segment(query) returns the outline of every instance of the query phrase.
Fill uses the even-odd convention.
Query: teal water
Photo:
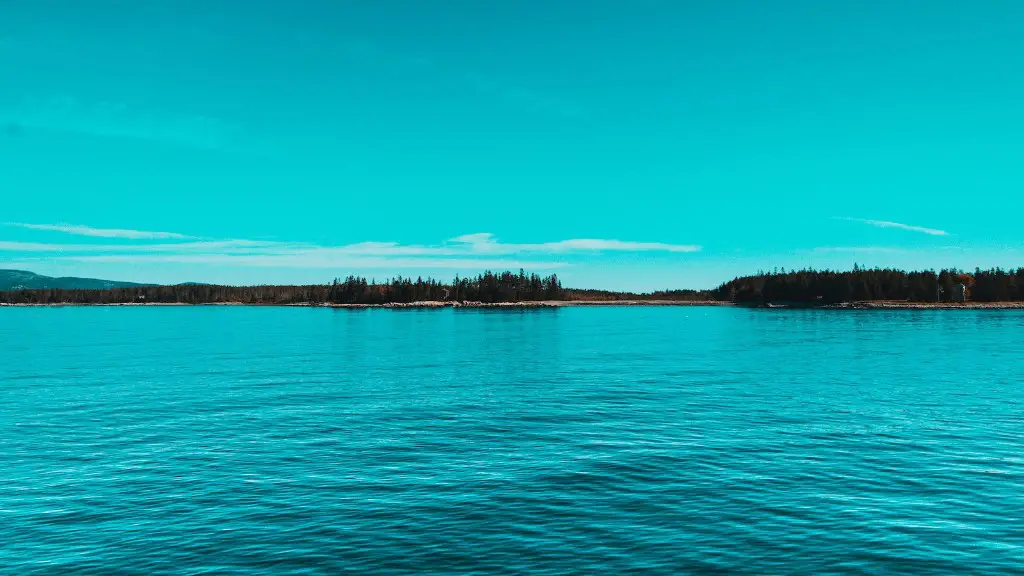
[[[161,308],[0,308],[0,572],[7,574],[216,574],[455,573],[545,574],[637,572],[655,574],[1021,574],[1024,553],[1024,313],[1013,311],[782,311],[717,308],[613,308],[510,311],[458,310],[349,310],[225,307]]]

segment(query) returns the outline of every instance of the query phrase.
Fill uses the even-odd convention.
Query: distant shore
[[[88,307],[92,306],[111,307],[210,306],[266,306],[359,309],[430,309],[453,308],[482,309],[518,309],[588,307],[735,307],[781,309],[860,310],[979,310],[1024,309],[1024,302],[977,302],[955,303],[946,302],[862,301],[812,306],[796,303],[749,304],[710,300],[579,300],[567,301],[552,300],[490,303],[480,302],[422,301],[403,303],[365,304],[311,303],[295,303],[289,304],[225,302],[191,304],[187,303],[104,303],[98,304],[82,303],[13,304],[0,302],[0,307]]]
[[[84,303],[11,304],[0,303],[0,307],[42,307],[87,306],[136,307],[172,306],[270,306],[362,309],[373,308],[396,309],[483,308],[549,308],[603,306],[734,306],[732,302],[716,301],[632,300],[567,301],[531,301],[488,303],[483,302],[419,301],[404,303],[363,304],[319,303],[268,304],[235,302],[222,302],[191,304],[187,303],[136,302],[128,303],[102,303],[98,304]]]

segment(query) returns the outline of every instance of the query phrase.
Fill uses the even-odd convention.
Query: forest
[[[986,270],[977,269],[972,273],[954,269],[909,272],[893,269],[855,267],[845,272],[805,270],[787,272],[783,270],[737,278],[720,286],[715,292],[715,298],[743,304],[787,303],[792,304],[823,305],[847,302],[869,301],[948,302],[954,299],[954,285],[962,283],[966,288],[966,300],[978,302],[999,302],[1024,301],[1024,268],[1005,270],[998,268]]]
[[[108,289],[40,289],[0,291],[0,304],[89,304],[156,303],[206,304],[219,303],[264,304],[378,304],[441,301],[493,303],[556,300],[573,301],[656,300],[679,301],[723,301],[746,305],[782,304],[815,306],[847,302],[883,300],[917,302],[952,301],[956,284],[965,284],[967,301],[983,302],[1024,301],[1024,270],[978,269],[971,273],[954,269],[910,272],[878,268],[871,269],[855,266],[851,271],[782,270],[735,278],[711,290],[670,290],[642,293],[566,288],[555,274],[544,277],[524,272],[486,272],[475,277],[457,277],[446,283],[431,279],[397,277],[383,282],[352,276],[321,285],[287,286],[234,286],[193,284],[113,287]]]
[[[234,286],[194,284],[117,287],[106,289],[41,289],[0,292],[0,303],[17,304],[104,304],[130,303],[203,304],[226,303],[261,304],[368,304],[407,303],[421,301],[451,301],[492,303],[566,299],[566,293],[556,275],[543,277],[520,270],[518,274],[510,272],[497,274],[486,272],[474,278],[456,278],[447,284],[431,279],[398,277],[382,282],[351,276],[344,279],[336,278],[330,284],[297,286],[291,285]]]

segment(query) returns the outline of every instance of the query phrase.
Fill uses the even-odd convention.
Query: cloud
[[[450,242],[473,245],[490,245],[495,244],[492,233],[474,233],[463,235],[450,239]]]
[[[441,80],[458,89],[481,96],[509,107],[547,116],[559,117],[571,120],[586,119],[588,112],[576,103],[523,84],[517,81],[496,76],[492,71],[477,71],[465,68],[428,54],[402,52],[365,38],[350,36],[340,38],[311,34],[300,34],[295,37],[297,47],[315,54],[319,57],[326,55],[353,65],[402,77],[416,78],[426,76]]]
[[[480,233],[463,235],[437,245],[402,244],[394,242],[363,242],[334,246],[294,242],[248,240],[244,239],[212,240],[197,239],[183,234],[122,229],[103,229],[83,226],[10,223],[7,225],[34,230],[53,231],[85,236],[126,240],[130,242],[88,244],[0,241],[0,252],[45,255],[43,259],[92,263],[122,263],[126,264],[163,263],[321,269],[327,268],[466,269],[474,270],[512,268],[551,269],[569,266],[568,262],[534,257],[607,252],[650,252],[685,253],[699,251],[699,246],[597,239],[574,239],[539,243],[509,244],[498,242],[492,233]],[[166,240],[157,243],[135,240]]]
[[[73,96],[47,96],[39,98],[26,98],[14,106],[0,109],[0,124],[22,128],[56,132],[82,134],[101,137],[146,141],[200,150],[250,154],[267,154],[267,147],[248,134],[244,134],[239,127],[218,118],[191,113],[178,113],[141,109],[117,102],[89,102]]]
[[[525,268],[545,270],[566,267],[568,263],[548,261],[527,261],[498,259],[370,256],[355,256],[326,252],[313,252],[299,255],[291,254],[132,254],[61,256],[60,260],[90,263],[120,263],[135,264],[160,263],[221,265],[316,269],[367,269],[371,268],[390,269],[462,269],[475,270]]]
[[[813,253],[842,253],[865,254],[908,254],[912,251],[900,248],[872,246],[852,246],[848,247],[818,247],[813,249]]]
[[[50,253],[54,252],[73,253],[120,252],[166,253],[170,252],[181,253],[210,252],[233,253],[251,253],[255,251],[269,250],[275,247],[287,245],[276,242],[266,242],[243,240],[226,240],[224,241],[208,241],[153,244],[71,244],[0,241],[0,251]]]
[[[838,220],[863,223],[868,225],[883,228],[891,228],[922,233],[935,236],[949,236],[950,234],[943,230],[910,225],[895,222],[856,218],[835,218]]]
[[[327,246],[305,243],[235,239],[160,243],[76,244],[0,241],[0,250],[23,252],[66,252],[195,253],[202,252],[209,253],[246,254],[255,253],[279,256],[343,255],[352,256],[411,256],[424,257],[535,254],[555,254],[609,252],[647,252],[688,253],[700,251],[701,246],[601,239],[573,239],[540,243],[500,243],[491,233],[475,233],[456,237],[441,245],[405,245],[393,242],[363,242],[337,246]],[[135,240],[166,239],[194,240],[194,237],[176,233],[118,229],[103,229],[81,226],[10,223],[6,225],[35,230],[54,231],[84,236]]]
[[[12,226],[31,230],[60,232],[75,235],[92,237],[130,239],[136,240],[145,239],[175,239],[182,240],[193,239],[194,237],[176,233],[147,231],[127,229],[107,229],[76,225],[60,225],[17,223],[6,223],[7,226]]]
[[[597,239],[573,239],[551,242],[528,244],[506,244],[496,241],[491,233],[475,233],[452,238],[449,242],[470,247],[473,251],[492,254],[499,253],[523,253],[528,252],[551,253],[616,251],[621,252],[652,252],[690,253],[701,251],[701,246],[689,245]]]

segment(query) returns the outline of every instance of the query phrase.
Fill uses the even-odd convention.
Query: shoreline
[[[153,302],[145,303],[50,303],[44,304],[0,303],[0,307],[186,307],[212,306],[297,307],[351,309],[440,309],[446,308],[489,309],[520,309],[594,307],[736,307],[757,309],[804,310],[993,310],[1024,309],[1024,302],[977,302],[953,303],[890,301],[862,301],[814,306],[788,303],[784,304],[748,305],[725,301],[623,300],[591,300],[553,301],[502,302],[498,303],[433,301],[422,301],[403,303],[363,304],[315,303],[274,304],[270,303],[219,302],[192,304],[176,302],[170,303]]]
[[[339,308],[488,308],[551,308],[574,307],[603,306],[733,306],[732,302],[706,301],[639,300],[605,300],[583,301],[564,301],[550,300],[543,301],[504,302],[496,303],[472,302],[424,301],[407,303],[367,304],[321,304],[316,306]]]
[[[981,310],[990,309],[994,310],[1017,309],[1024,309],[1024,302],[967,302],[963,303],[943,302],[931,302],[879,301],[862,301],[822,306],[821,308],[841,310],[892,310],[896,309],[919,310]]]
[[[403,303],[364,304],[324,303],[294,303],[286,304],[264,303],[218,302],[192,304],[179,302],[92,303],[0,303],[0,307],[181,307],[226,306],[282,307],[336,308],[343,309],[422,309],[463,308],[475,309],[492,308],[504,309],[517,308],[547,308],[609,306],[733,306],[733,302],[715,301],[631,300],[604,300],[600,301],[532,301],[491,303],[479,302],[423,301]]]

